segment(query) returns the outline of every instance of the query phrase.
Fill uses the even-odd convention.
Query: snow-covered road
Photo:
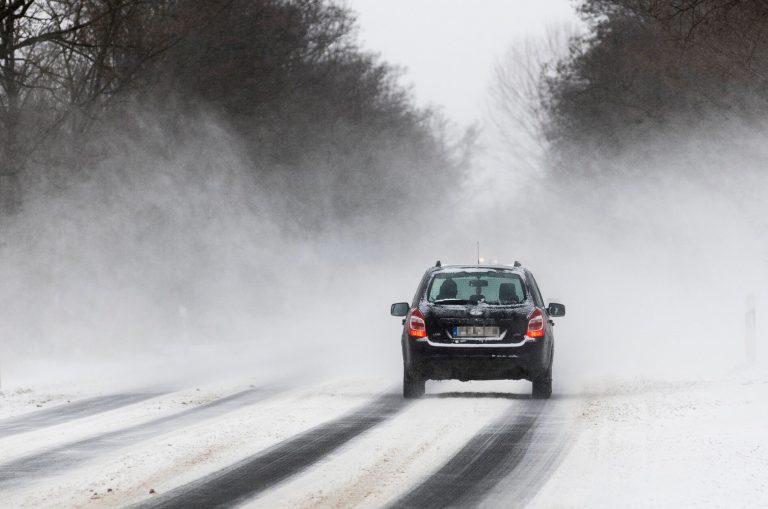
[[[0,424],[0,507],[265,507],[698,507],[765,507],[768,503],[768,376],[754,375],[687,383],[633,382],[558,393],[549,401],[530,400],[528,382],[429,383],[426,399],[410,402],[402,400],[391,380],[358,379],[318,383],[302,388],[237,385],[195,387],[174,391],[92,395],[43,407],[14,404],[9,394],[0,397],[5,409]]]

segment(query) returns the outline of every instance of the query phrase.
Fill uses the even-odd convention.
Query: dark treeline
[[[645,142],[684,134],[694,127],[710,129],[734,119],[748,124],[768,117],[768,3],[758,0],[584,0],[578,9],[589,28],[587,35],[572,39],[569,54],[544,78],[542,100],[547,113],[543,129],[557,160],[567,162],[574,151],[601,156],[613,157],[643,147]],[[603,170],[582,165],[555,164],[567,173]]]
[[[120,137],[147,138],[150,148],[162,154],[173,150],[173,143],[152,148],[152,135],[146,133],[147,114],[166,136],[158,139],[182,138],[189,126],[212,118],[243,142],[248,168],[261,185],[285,195],[286,209],[304,221],[319,218],[316,208],[324,204],[322,213],[337,219],[362,213],[380,214],[405,208],[428,185],[439,196],[440,188],[459,177],[466,162],[467,144],[449,142],[442,121],[431,111],[415,108],[406,91],[397,84],[397,71],[357,46],[355,16],[347,8],[330,0],[0,0],[0,189],[6,210],[19,210],[28,181],[55,180],[58,186],[77,178],[78,171],[121,151]]]

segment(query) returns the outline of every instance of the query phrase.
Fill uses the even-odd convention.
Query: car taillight
[[[407,322],[409,336],[413,337],[422,338],[427,336],[424,318],[423,314],[415,307],[409,314]]]
[[[528,326],[526,334],[528,337],[535,338],[543,337],[545,335],[544,318],[543,312],[539,308],[535,308],[529,317]]]

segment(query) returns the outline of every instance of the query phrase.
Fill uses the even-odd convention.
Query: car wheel
[[[425,393],[425,386],[426,380],[420,377],[411,375],[404,366],[403,387],[403,395],[405,399],[414,399],[421,398]]]
[[[551,377],[545,377],[543,376],[533,380],[532,385],[532,399],[550,399],[552,392],[552,382]]]
[[[547,370],[532,381],[532,399],[550,399],[552,392],[552,365],[553,349],[550,355],[550,362]]]

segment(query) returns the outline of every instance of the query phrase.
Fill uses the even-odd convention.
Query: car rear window
[[[525,286],[521,277],[517,273],[501,271],[448,271],[435,274],[429,285],[427,296],[429,302],[436,302],[454,300],[466,300],[472,302],[483,300],[488,304],[517,304],[523,302],[526,297]]]

